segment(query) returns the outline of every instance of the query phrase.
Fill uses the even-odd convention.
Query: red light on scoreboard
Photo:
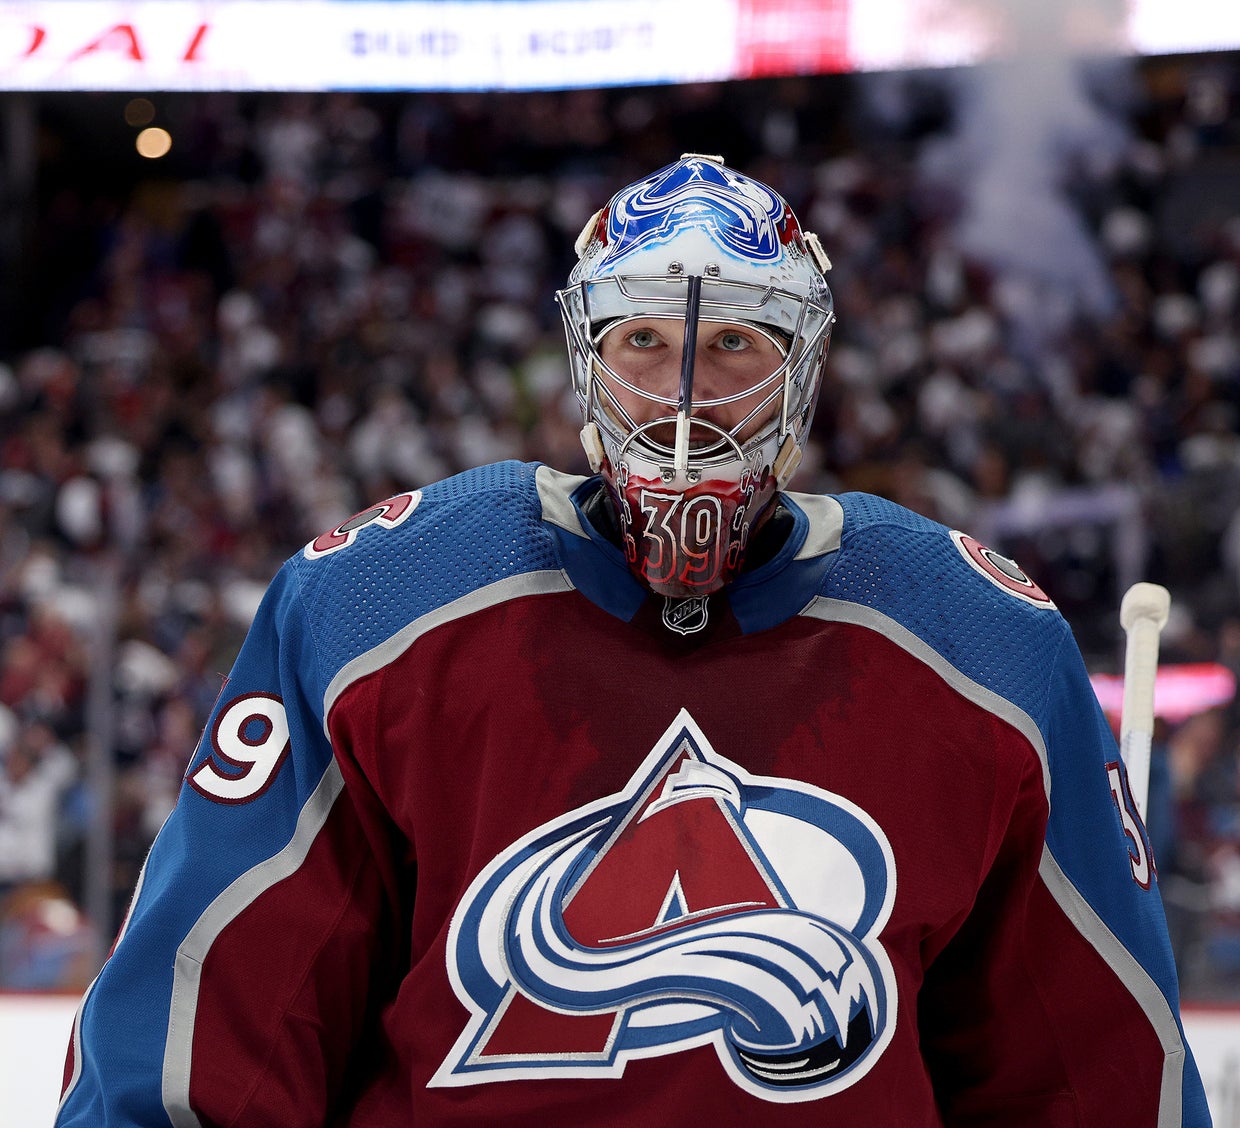
[[[754,77],[845,72],[851,68],[848,47],[848,28],[849,6],[846,0],[739,0],[737,12],[737,77]]]

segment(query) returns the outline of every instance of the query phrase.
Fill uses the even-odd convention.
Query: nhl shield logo
[[[891,1040],[897,992],[890,960],[878,939],[895,897],[893,852],[881,830],[867,814],[843,798],[797,781],[753,775],[716,753],[688,712],[683,709],[622,792],[574,811],[526,835],[489,864],[466,891],[451,924],[447,959],[451,983],[471,1018],[430,1085],[459,1086],[544,1077],[619,1077],[629,1060],[713,1043],[726,1076],[749,1093],[776,1103],[819,1099],[852,1085],[872,1067]]]
[[[676,599],[665,597],[661,620],[668,629],[682,635],[687,635],[699,632],[709,624],[709,597],[698,596]]]

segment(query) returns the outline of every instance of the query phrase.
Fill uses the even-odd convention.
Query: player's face
[[[734,323],[703,321],[698,326],[693,375],[693,402],[724,398],[753,389],[733,402],[693,409],[693,414],[730,433],[758,408],[762,409],[734,436],[742,443],[757,431],[777,411],[778,400],[768,379],[782,364],[785,356],[776,342],[754,327]],[[684,321],[649,317],[622,322],[604,335],[598,349],[605,364],[641,392],[673,401],[671,406],[636,393],[603,375],[615,398],[637,425],[673,415],[680,385],[684,339]]]

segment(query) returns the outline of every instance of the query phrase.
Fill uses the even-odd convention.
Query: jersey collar
[[[843,526],[843,509],[831,496],[785,493],[778,496],[791,515],[793,524],[784,543],[770,558],[729,585],[727,591],[733,613],[745,634],[772,628],[799,613],[817,593],[839,547]],[[566,474],[544,465],[538,467],[536,478],[544,521],[552,528],[566,574],[577,589],[599,607],[627,622],[631,621],[649,593],[630,573],[620,549],[588,519],[583,507],[601,486],[601,478]]]

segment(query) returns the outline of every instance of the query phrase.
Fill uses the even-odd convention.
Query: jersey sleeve
[[[1180,1024],[1177,980],[1147,834],[1136,811],[1114,737],[1093,693],[1078,649],[1066,627],[1038,719],[1035,751],[1017,787],[997,800],[992,825],[997,847],[969,914],[929,967],[918,1010],[921,1036],[945,1122],[950,1126],[1001,1123],[1015,1128],[1107,1123],[1202,1128],[1211,1124],[1202,1084]]]
[[[155,839],[114,949],[78,1011],[68,1056],[57,1128],[141,1125],[195,1126],[214,1123],[321,1124],[347,1076],[350,1051],[364,1026],[373,978],[381,965],[384,894],[351,798],[324,732],[322,679],[293,568],[286,565],[266,594],[188,768],[177,806]]]

